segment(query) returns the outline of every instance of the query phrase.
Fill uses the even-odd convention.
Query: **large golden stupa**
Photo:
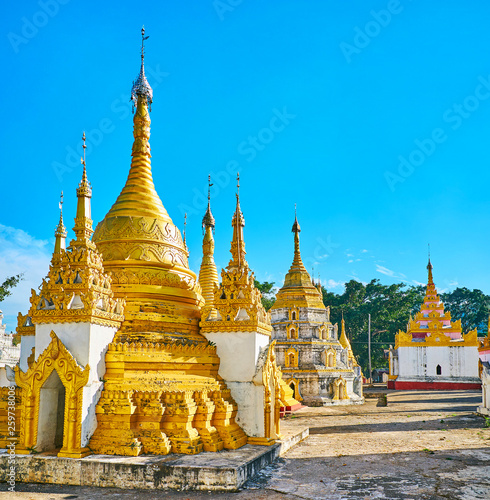
[[[247,443],[247,436],[235,420],[238,408],[225,382],[219,375],[220,361],[216,346],[199,333],[201,310],[205,302],[196,275],[189,269],[186,245],[156,192],[152,178],[149,138],[152,91],[144,72],[144,29],[142,29],[141,72],[131,88],[135,109],[131,168],[125,186],[109,212],[93,231],[90,210],[92,194],[83,158],[83,177],[77,192],[76,237],[65,250],[66,233],[61,218],[56,233],[56,244],[49,272],[38,292],[32,290],[31,307],[27,315],[20,315],[17,336],[21,341],[21,360],[15,371],[16,395],[18,402],[18,453],[57,450],[58,456],[77,458],[92,453],[136,456],[142,453],[165,454],[170,452],[190,454],[239,448]],[[213,259],[207,259],[205,264],[214,268],[202,274],[202,287],[209,292],[215,288],[214,278],[217,274]],[[0,444],[9,438],[1,431],[5,426],[6,388],[0,395]],[[209,253],[209,242],[204,238],[204,254]]]
[[[92,239],[103,256],[105,270],[112,272],[114,296],[126,298],[125,320],[118,336],[120,340],[135,341],[143,338],[147,341],[169,340],[173,338],[200,341],[205,340],[198,335],[200,314],[200,308],[204,303],[196,275],[188,267],[188,252],[179,230],[173,223],[156,192],[152,178],[150,146],[149,142],[152,90],[145,76],[144,67],[143,47],[140,73],[132,88],[132,99],[136,109],[134,120],[134,138],[130,171],[125,185],[116,201],[103,220],[96,228]]]

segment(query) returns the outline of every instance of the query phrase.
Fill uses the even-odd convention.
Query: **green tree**
[[[1,303],[4,299],[12,294],[12,290],[23,278],[23,274],[20,274],[6,278],[0,286],[0,301]]]
[[[270,283],[266,281],[262,283],[255,279],[254,281],[254,285],[262,294],[262,304],[267,311],[272,307],[275,302],[275,294],[273,290],[275,283],[273,282]]]
[[[440,296],[445,305],[445,309],[450,311],[453,320],[461,319],[463,332],[466,333],[476,327],[481,335],[486,335],[488,332],[488,318],[490,302],[490,296],[486,295],[480,290],[477,289],[471,290],[464,288],[457,288],[451,292],[441,294]]]
[[[421,286],[416,287],[403,284],[383,285],[375,278],[366,285],[355,280],[346,283],[344,292],[340,295],[328,292],[323,288],[323,297],[325,305],[330,306],[332,323],[340,323],[343,311],[346,327],[346,332],[351,342],[353,351],[364,372],[367,373],[368,367],[368,315],[371,314],[371,337],[372,343],[371,356],[373,369],[386,366],[386,361],[383,350],[394,344],[395,335],[399,329],[405,329],[410,315],[417,311],[423,300],[425,289]]]

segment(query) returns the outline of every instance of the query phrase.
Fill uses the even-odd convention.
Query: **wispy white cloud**
[[[362,248],[361,253],[368,253],[368,250],[367,249],[363,249]]]
[[[345,285],[345,282],[341,281],[336,281],[332,279],[328,279],[326,282],[326,286],[328,290],[337,289],[343,289]]]
[[[376,271],[387,276],[399,279],[401,279],[405,282],[406,275],[402,273],[398,273],[384,266],[382,266],[378,264],[376,264]]]
[[[385,267],[378,264],[376,264],[376,271],[380,273],[391,277],[395,277],[396,275],[395,271],[389,269]]]
[[[417,286],[424,286],[427,284],[423,283],[422,283],[416,280],[412,280],[412,283]]]
[[[38,240],[23,230],[0,224],[0,282],[11,276],[23,273],[23,280],[12,290],[12,294],[0,303],[0,308],[4,313],[4,321],[7,326],[7,331],[15,331],[17,312],[26,313],[30,305],[29,300],[31,288],[37,289],[41,283],[43,277],[47,274],[51,257],[51,243],[47,240]]]
[[[353,259],[349,259],[348,262],[348,263],[352,263],[355,261]]]
[[[458,281],[456,280],[451,280],[448,284],[449,287],[458,287],[459,285]]]

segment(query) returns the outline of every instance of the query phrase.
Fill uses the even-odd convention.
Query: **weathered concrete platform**
[[[105,455],[91,455],[81,459],[59,458],[54,454],[44,453],[32,455],[16,455],[15,463],[16,473],[16,482],[37,483],[141,489],[166,489],[224,491],[236,491],[249,479],[256,475],[262,468],[272,463],[296,444],[308,437],[310,431],[306,428],[286,434],[283,440],[269,447],[248,445],[236,450],[213,453],[209,452],[196,455],[173,454],[165,456],[144,455],[137,457],[125,457]],[[7,482],[7,450],[0,450],[0,482]]]

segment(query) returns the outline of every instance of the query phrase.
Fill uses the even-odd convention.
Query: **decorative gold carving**
[[[232,257],[226,269],[222,269],[221,276],[222,280],[220,287],[215,286],[214,291],[213,309],[217,314],[210,315],[209,308],[205,309],[200,324],[202,333],[240,331],[253,331],[270,336],[272,329],[270,322],[270,314],[266,312],[261,302],[261,293],[254,285],[254,274],[250,269],[245,258],[245,245],[243,237],[244,218],[240,208],[239,197],[237,193],[237,206],[232,220],[233,234],[230,251]]]
[[[273,328],[270,325],[270,315],[263,307],[261,301],[261,292],[254,287],[254,273],[247,268],[234,268],[227,271],[223,269],[221,275],[222,281],[220,287],[215,289],[214,296],[214,308],[217,312],[217,319],[207,318],[202,320],[200,324],[202,333],[238,331],[255,331],[269,336]]]
[[[271,442],[263,444],[269,444],[282,437],[280,433],[281,384],[282,374],[276,363],[275,346],[275,341],[272,341],[268,347],[266,360],[262,375],[264,388],[264,416],[265,438]]]
[[[204,451],[211,451],[215,452],[224,449],[224,444],[216,428],[212,424],[213,415],[216,407],[213,401],[209,397],[208,391],[196,391],[193,396],[197,406],[197,410],[194,418],[193,425],[197,430],[203,443]]]
[[[171,446],[170,442],[167,436],[162,432],[161,427],[163,421],[164,409],[161,402],[161,391],[139,391],[134,393],[133,398],[137,406],[136,413],[137,417],[136,424],[136,435],[143,447],[142,452],[146,454],[166,455],[170,452]]]
[[[143,449],[143,445],[137,436],[139,432],[138,427],[138,414],[136,414],[136,407],[132,400],[132,391],[112,390],[108,390],[104,389],[96,407],[97,427],[89,442],[89,447],[94,453],[101,454],[119,455],[128,456],[137,456],[141,454]],[[164,447],[164,438],[160,436],[161,437],[159,449]]]
[[[294,347],[290,347],[285,353],[285,367],[288,368],[298,367],[298,352]]]
[[[290,387],[292,384],[294,387],[294,391],[293,396],[294,394],[294,399],[298,401],[299,402],[303,401],[303,399],[300,392],[300,384],[298,380],[294,378],[288,378],[284,379],[285,384]]]
[[[327,367],[331,368],[335,368],[337,363],[336,362],[336,350],[331,347],[329,348],[324,350],[322,358],[323,364]]]
[[[31,290],[31,307],[29,313],[32,323],[89,322],[115,327],[119,327],[124,319],[123,315],[124,299],[114,299],[111,287],[112,279],[104,270],[101,255],[89,245],[82,242],[67,251],[62,251],[59,260],[59,266],[51,264],[47,278],[43,280],[39,293]]]
[[[16,333],[14,336],[14,341],[17,343],[21,341],[21,336],[35,336],[35,327],[30,318],[27,314],[23,316],[19,311],[17,318],[17,322]]]
[[[174,271],[170,272],[166,270],[156,269],[145,269],[141,270],[129,269],[117,269],[112,272],[112,281],[113,285],[147,285],[163,287],[173,287],[188,290],[192,290],[201,291],[196,282],[192,277],[187,274],[182,273],[178,273]]]
[[[83,370],[52,330],[51,335],[52,340],[43,352],[24,374],[17,365],[15,369],[16,383],[21,389],[21,406],[20,435],[18,453],[25,453],[36,445],[38,428],[40,396],[40,392],[43,385],[55,369],[66,391],[64,417],[63,440],[63,446],[57,456],[64,457],[81,457],[91,454],[89,450],[81,447],[81,429],[83,388],[87,383],[90,370],[89,364]]]
[[[176,453],[195,454],[203,451],[203,444],[198,432],[192,425],[197,410],[197,406],[193,398],[193,393],[190,391],[181,391],[179,392],[168,392],[163,395],[163,403],[166,408],[164,419],[162,423],[162,429],[170,439],[172,452]]]
[[[331,385],[332,389],[333,401],[337,401],[341,400],[348,399],[347,391],[346,387],[346,383],[345,379],[341,376],[338,377],[338,378],[333,381]]]

